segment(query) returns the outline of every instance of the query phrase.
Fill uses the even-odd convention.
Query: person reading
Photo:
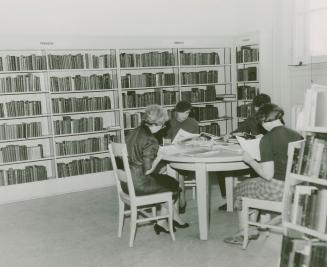
[[[199,123],[194,118],[190,117],[191,109],[192,111],[192,106],[190,102],[183,100],[177,103],[172,117],[169,121],[167,131],[165,138],[170,139],[172,142],[179,130],[182,129],[187,132],[195,134],[199,133]],[[188,171],[179,171],[179,185],[182,190],[180,194],[179,203],[180,208],[179,209],[179,213],[185,213],[186,206],[187,204],[185,196],[184,177],[186,177],[189,179],[194,179],[195,173]]]
[[[274,104],[265,104],[260,107],[256,115],[257,120],[267,132],[262,138],[259,145],[261,162],[258,162],[246,152],[243,153],[243,161],[255,170],[258,176],[258,177],[248,179],[238,184],[234,190],[234,204],[235,208],[238,212],[239,224],[239,231],[233,236],[223,239],[227,243],[241,245],[244,239],[242,231],[243,222],[240,210],[242,207],[242,197],[274,201],[282,201],[287,163],[287,159],[288,143],[302,140],[302,136],[298,133],[284,126],[282,119],[284,112],[281,108]],[[256,228],[251,227],[250,232],[249,239],[257,239],[259,234]]]
[[[128,153],[130,167],[136,195],[144,195],[163,192],[172,192],[175,202],[178,198],[181,190],[177,181],[172,177],[165,174],[165,165],[160,163],[160,153],[158,156],[159,144],[153,133],[158,132],[163,127],[168,119],[167,111],[158,105],[150,105],[145,110],[143,121],[140,126],[130,131],[126,138],[126,142]],[[174,207],[173,217],[174,221],[173,223],[175,228],[185,228],[189,226],[189,224],[184,222],[177,211]],[[154,225],[154,229],[157,234],[160,234],[160,232],[169,233],[167,221],[160,220]],[[160,211],[162,215],[167,213],[167,210],[162,206]],[[122,183],[122,189],[127,193],[127,185]]]

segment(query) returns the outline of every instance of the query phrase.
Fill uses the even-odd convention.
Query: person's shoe
[[[188,228],[190,226],[189,223],[187,223],[181,224],[174,220],[173,221],[173,227],[176,228],[174,227],[179,228]]]
[[[217,209],[225,211],[227,210],[227,204],[225,204],[221,206]]]
[[[244,236],[242,235],[235,235],[237,236],[228,237],[224,239],[224,242],[229,244],[238,245],[242,245],[244,240]],[[260,234],[258,233],[256,234],[252,234],[248,236],[248,239],[251,240],[257,240]]]
[[[187,202],[185,202],[185,204],[182,208],[180,205],[179,209],[179,213],[181,214],[184,214],[186,210]]]
[[[161,232],[169,234],[170,232],[168,230],[161,226],[157,224],[154,224],[154,230],[158,236]]]

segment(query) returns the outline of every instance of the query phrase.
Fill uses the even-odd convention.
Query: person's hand
[[[243,152],[242,156],[242,160],[246,163],[251,165],[251,162],[255,161],[255,159],[251,157],[252,156],[248,153],[247,152]]]
[[[166,174],[167,172],[167,166],[166,165],[164,166],[159,170],[159,174]]]

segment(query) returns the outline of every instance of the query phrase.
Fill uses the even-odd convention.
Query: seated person
[[[241,123],[240,124],[238,128],[231,133],[247,133],[253,135],[264,134],[267,132],[266,131],[257,120],[255,114],[246,119]],[[265,94],[259,94],[253,98],[252,104],[254,108],[254,113],[258,111],[261,106],[267,103],[271,103],[271,101],[270,96],[269,96]]]
[[[260,177],[248,179],[238,184],[234,190],[234,203],[235,209],[239,211],[239,226],[240,230],[235,236],[231,237],[225,238],[225,243],[238,244],[242,245],[243,239],[243,235],[242,231],[243,223],[240,211],[242,207],[242,197],[246,197],[265,200],[276,201],[282,201],[287,163],[287,159],[288,143],[301,140],[302,136],[298,133],[285,127],[281,121],[284,113],[282,109],[276,105],[272,104],[265,104],[257,111],[257,120],[268,133],[264,135],[260,142],[260,149],[261,161],[258,162],[245,152],[243,154],[243,161],[253,168]],[[259,234],[258,235],[257,229],[249,228],[249,239],[257,239]]]
[[[194,118],[190,117],[192,106],[188,101],[183,100],[177,103],[173,116],[169,121],[169,126],[165,138],[170,139],[172,142],[180,128],[191,133],[199,133],[199,124]],[[179,208],[180,213],[184,213],[186,208],[186,204],[184,185],[184,176],[189,176],[189,178],[194,179],[194,173],[187,171],[179,171],[180,175],[179,180],[179,185],[182,190],[179,201],[180,209]]]
[[[253,135],[264,134],[267,132],[261,125],[257,120],[255,114],[254,114],[242,122],[237,129],[231,132],[231,133],[224,136],[224,140],[226,141],[235,133],[244,133]],[[271,103],[271,97],[265,94],[257,94],[253,99],[252,104],[254,108],[255,113],[258,111],[261,106],[267,103]],[[223,177],[219,177],[218,182],[221,190],[222,196],[226,197],[225,180]],[[253,176],[253,171],[250,171],[250,175]],[[226,209],[226,206],[223,206],[223,207],[219,209]]]
[[[178,182],[173,178],[167,175],[161,174],[163,172],[160,168],[160,164],[156,165],[158,161],[154,159],[160,159],[158,156],[159,145],[157,140],[154,136],[154,134],[161,129],[164,124],[168,119],[167,111],[158,105],[151,105],[146,108],[143,121],[140,126],[130,132],[126,138],[126,142],[128,153],[131,172],[136,195],[144,195],[169,191],[173,193],[174,200],[176,200],[180,191]],[[161,232],[169,233],[168,228],[167,221],[160,220],[157,224],[154,225],[154,229],[157,234]],[[185,228],[189,226],[189,224],[184,222],[179,216],[178,212],[175,210],[173,214],[174,220],[174,227]],[[127,189],[127,184],[122,184],[122,188],[126,193]],[[162,215],[166,213],[163,206],[160,211]]]

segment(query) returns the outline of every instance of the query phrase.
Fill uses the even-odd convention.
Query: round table
[[[164,154],[163,159],[169,162],[169,165],[176,170],[186,170],[195,172],[197,196],[198,215],[200,238],[202,240],[208,240],[209,218],[209,205],[208,182],[208,172],[213,171],[217,172],[222,171],[230,171],[241,170],[249,168],[242,160],[242,155],[241,151],[233,151],[228,148],[228,145],[226,148],[222,147],[212,150],[209,147],[207,152],[202,152],[199,147],[183,150],[182,152],[173,154]],[[226,188],[227,210],[232,212],[233,206],[233,177],[226,177]]]

